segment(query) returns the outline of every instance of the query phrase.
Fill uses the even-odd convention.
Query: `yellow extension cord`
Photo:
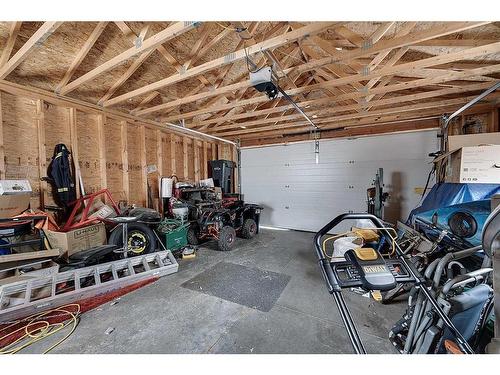
[[[43,354],[46,354],[66,340],[75,330],[79,322],[80,306],[79,304],[69,304],[50,310],[32,315],[27,318],[22,320],[28,322],[27,324],[1,337],[0,336],[0,341],[14,334],[24,330],[24,334],[13,342],[0,349],[0,354],[14,354],[43,339],[53,335],[72,324],[70,331],[62,338],[43,352]],[[48,320],[39,320],[39,319],[57,311],[64,314],[62,315],[69,315],[69,319],[63,322],[51,324]],[[21,321],[16,321],[1,330],[5,330],[17,324]],[[30,327],[36,324],[37,325],[42,324],[43,326],[30,331]],[[69,311],[69,307],[76,307],[76,312]],[[22,341],[27,341],[23,343]]]
[[[390,253],[386,254],[380,254],[383,256],[392,256],[395,252],[395,244],[397,237],[397,233],[395,229],[390,227],[376,227],[374,228],[367,228],[365,229],[376,230],[384,230],[391,231],[395,234],[393,235],[389,234],[392,240],[392,249]],[[328,241],[337,239],[348,235],[353,234],[353,233],[354,232],[351,231],[332,236],[329,237],[324,240],[322,244],[322,250],[326,258],[331,261],[333,257],[333,254],[329,255],[326,250],[326,244]]]

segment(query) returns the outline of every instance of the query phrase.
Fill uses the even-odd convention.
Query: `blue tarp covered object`
[[[487,199],[491,198],[492,195],[496,194],[500,194],[500,184],[473,184],[451,183],[443,183],[439,184],[435,184],[429,192],[420,206],[414,209],[410,214],[410,220],[416,214],[438,208],[464,203]]]

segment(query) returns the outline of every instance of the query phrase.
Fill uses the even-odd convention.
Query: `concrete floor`
[[[312,248],[312,234],[303,232],[264,230],[253,240],[238,239],[235,250],[227,253],[215,251],[215,243],[208,243],[201,247],[195,259],[180,261],[179,272],[165,277],[154,283],[122,297],[113,305],[109,303],[84,314],[77,329],[65,342],[55,349],[52,353],[352,353],[352,349],[333,300],[325,288]],[[185,282],[222,261],[289,275],[290,280],[274,305],[269,312],[264,312],[180,286]],[[347,291],[346,297],[368,352],[373,353],[396,353],[387,337],[392,324],[400,318],[405,307],[401,304],[385,306]],[[108,328],[115,328],[109,335],[105,333]]]

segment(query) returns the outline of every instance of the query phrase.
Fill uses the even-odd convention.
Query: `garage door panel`
[[[392,196],[388,204],[398,205],[400,217],[406,217],[409,211],[418,203],[419,195],[415,193],[414,188],[424,186],[427,174],[431,166],[431,159],[427,157],[428,153],[435,151],[437,144],[436,131],[427,131],[345,140],[329,140],[320,142],[320,164],[315,164],[314,143],[302,143],[289,145],[247,149],[242,149],[242,190],[247,201],[262,204],[265,208],[261,218],[262,224],[294,229],[316,231],[335,216],[345,212],[353,212],[366,211],[366,190],[372,183],[378,167],[384,168],[385,188]]]

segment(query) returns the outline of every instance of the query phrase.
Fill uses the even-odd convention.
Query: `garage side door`
[[[438,144],[435,131],[426,131],[351,139],[320,141],[320,163],[315,164],[314,143],[303,143],[247,149],[242,149],[242,191],[247,202],[258,203],[264,206],[261,222],[265,225],[299,230],[316,231],[338,214],[346,212],[366,212],[366,189],[371,186],[378,167],[384,168],[385,189],[392,195],[386,206],[386,220],[393,221],[402,218],[406,218],[411,209],[417,205],[420,197],[414,189],[424,186],[431,164],[431,159],[426,155],[437,150]]]

